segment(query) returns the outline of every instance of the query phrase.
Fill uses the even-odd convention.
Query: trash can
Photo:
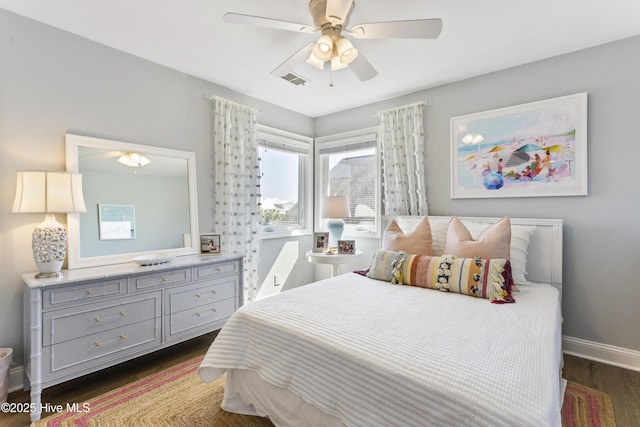
[[[12,348],[0,348],[0,403],[6,403],[8,395],[9,379],[9,369],[12,362],[12,355],[13,351]]]

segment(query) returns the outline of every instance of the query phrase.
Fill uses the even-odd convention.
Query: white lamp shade
[[[348,64],[344,63],[340,60],[340,58],[337,53],[335,51],[331,59],[331,70],[335,71],[338,70],[348,67]]]
[[[342,37],[336,42],[336,46],[338,54],[342,63],[348,64],[355,60],[358,55],[358,50],[354,47],[350,41],[343,37]]]
[[[330,60],[332,55],[333,47],[333,42],[332,38],[328,35],[324,33],[319,39],[314,47],[313,52],[316,57],[320,60],[324,62]]]
[[[308,64],[320,70],[323,70],[325,62],[317,58],[313,50],[310,55],[306,61]]]
[[[58,213],[87,212],[82,191],[82,175],[76,173],[32,171],[17,171],[16,194],[12,212],[23,213]]]
[[[346,218],[350,217],[348,198],[345,196],[331,196],[329,197],[325,197],[323,203],[322,216],[325,218]]]

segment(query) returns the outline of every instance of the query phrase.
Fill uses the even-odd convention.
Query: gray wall
[[[301,115],[78,37],[0,9],[0,273],[0,347],[14,347],[14,361],[22,365],[22,295],[20,274],[36,270],[31,249],[31,234],[34,227],[44,219],[44,214],[13,214],[10,210],[15,196],[16,170],[65,170],[64,134],[68,131],[136,143],[196,152],[200,230],[204,232],[213,230],[212,150],[210,140],[210,104],[204,96],[211,93],[260,108],[259,120],[261,124],[308,136],[313,134],[313,120]],[[58,215],[58,221],[65,223],[65,215]]]
[[[560,218],[564,219],[564,292],[563,297],[564,335],[640,351],[640,335],[637,329],[640,322],[640,292],[636,267],[640,259],[640,208],[637,165],[640,160],[640,80],[640,36],[435,88],[317,119],[315,123],[315,137],[378,124],[375,112],[423,100],[432,102],[426,110],[426,162],[429,208],[432,215],[462,215]],[[450,161],[449,121],[451,117],[581,92],[588,92],[588,121],[589,195],[585,197],[566,197],[452,200],[449,193]]]

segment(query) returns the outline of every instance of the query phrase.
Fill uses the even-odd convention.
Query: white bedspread
[[[515,296],[516,304],[491,304],[488,300],[377,281],[354,274],[348,274],[278,294],[244,306],[231,317],[217,337],[202,362],[199,373],[203,381],[213,381],[232,368],[256,371],[267,383],[288,389],[324,412],[338,418],[350,426],[479,426],[560,426],[561,309],[558,290],[549,285],[524,286]]]

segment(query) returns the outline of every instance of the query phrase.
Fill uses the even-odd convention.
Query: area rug
[[[212,383],[201,383],[197,371],[202,358],[198,357],[104,394],[77,406],[78,410],[87,409],[86,412],[65,412],[53,415],[31,424],[32,427],[77,426],[127,426],[180,427],[204,426],[221,427],[247,427],[274,426],[269,420],[263,418],[227,413],[219,408],[223,395],[224,377]],[[567,427],[616,427],[611,402],[607,395],[590,388],[569,381],[562,411],[562,426]]]

